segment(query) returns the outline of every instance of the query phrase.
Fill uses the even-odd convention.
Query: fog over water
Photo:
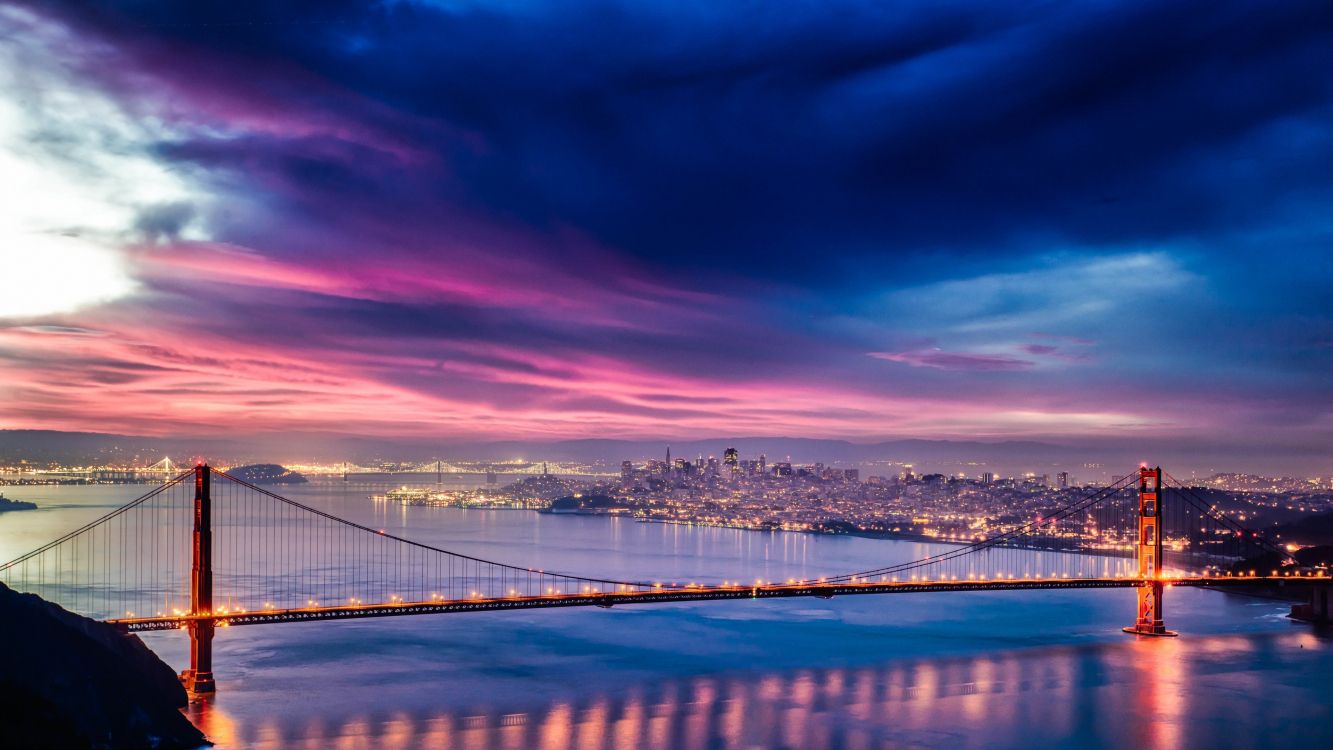
[[[191,716],[221,748],[567,748],[1192,747],[1327,746],[1333,743],[1333,640],[1285,619],[1286,604],[1195,590],[1170,590],[1166,602],[1168,624],[1183,634],[1177,639],[1134,639],[1119,632],[1133,614],[1132,590],[901,595],[481,613],[222,628],[216,641],[217,698],[191,708]],[[278,491],[333,514],[466,554],[575,573],[613,573],[623,577],[682,576],[772,578],[844,572],[922,556],[929,546],[909,542],[638,523],[628,519],[542,515],[532,512],[403,507],[369,500],[370,488],[319,481]],[[41,510],[0,515],[0,556],[8,560],[139,495],[143,486],[7,488],[8,496],[39,502]],[[145,641],[175,668],[185,664],[189,640],[180,632],[145,634]]]

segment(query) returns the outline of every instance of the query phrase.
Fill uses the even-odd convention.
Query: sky
[[[689,438],[732,435],[1078,441],[1135,440],[1333,454],[1333,18],[1326,2],[691,2],[476,1],[270,2],[8,3],[0,12],[0,427],[169,435],[317,433],[431,439]]]

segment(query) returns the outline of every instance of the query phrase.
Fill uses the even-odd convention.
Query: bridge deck
[[[632,604],[658,604],[698,601],[803,597],[830,598],[834,596],[876,594],[1054,589],[1133,588],[1143,583],[1133,578],[1052,578],[1036,579],[776,584],[757,586],[702,586],[613,593],[563,594],[521,597],[321,606],[293,609],[268,609],[260,611],[234,611],[195,615],[107,620],[129,632],[180,629],[192,621],[211,620],[221,627],[272,623],[522,609],[589,606],[607,607]],[[1244,589],[1318,585],[1333,585],[1333,577],[1254,576],[1250,577],[1179,577],[1163,579],[1164,585],[1230,589]]]

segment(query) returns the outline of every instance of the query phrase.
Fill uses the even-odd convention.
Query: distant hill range
[[[500,461],[511,459],[617,463],[622,460],[664,458],[668,445],[674,458],[721,457],[726,448],[735,447],[744,459],[766,455],[769,461],[817,462],[851,464],[879,461],[910,463],[920,469],[967,473],[1036,471],[1040,473],[1067,471],[1079,478],[1091,479],[1129,470],[1145,460],[1161,464],[1177,477],[1208,476],[1221,472],[1285,473],[1294,476],[1319,474],[1327,468],[1327,454],[1317,447],[1263,445],[1263,454],[1254,446],[1212,445],[1200,439],[1148,439],[1133,437],[1071,440],[1067,442],[898,439],[862,443],[847,440],[775,436],[745,436],[684,440],[575,439],[551,441],[438,439],[387,439],[319,433],[252,436],[152,438],[112,434],[34,430],[0,430],[0,463],[34,462],[89,463],[153,463],[165,455],[187,463],[200,457],[239,464],[285,461],[335,462],[426,461],[437,459]]]
[[[112,434],[31,430],[0,430],[0,462],[95,462],[135,458],[155,460],[166,454],[182,460],[197,457],[238,460],[263,458],[372,461],[376,459],[427,460],[438,458],[485,461],[515,459],[594,462],[663,458],[669,445],[674,458],[721,457],[725,449],[735,447],[746,459],[766,455],[770,461],[821,462],[887,460],[915,461],[948,460],[1019,460],[1068,458],[1076,452],[1071,448],[1033,441],[988,442],[908,439],[863,443],[832,439],[784,437],[743,437],[679,440],[572,439],[545,442],[508,440],[475,442],[377,439],[345,436],[297,435],[280,438],[154,438]]]
[[[735,447],[743,459],[765,455],[769,462],[791,460],[798,462],[860,462],[882,460],[926,462],[936,460],[1006,460],[1037,456],[1069,455],[1073,452],[1060,446],[1032,441],[993,442],[907,439],[855,444],[847,440],[782,437],[737,437],[678,441],[661,440],[651,441],[604,439],[565,440],[541,445],[518,441],[491,442],[480,447],[490,454],[487,458],[537,457],[553,460],[583,461],[664,458],[668,446],[673,457],[694,460],[700,456],[721,458],[726,449]]]
[[[0,461],[61,462],[93,462],[139,458],[155,460],[166,454],[182,459],[199,456],[240,461],[268,456],[285,460],[301,459],[370,461],[375,459],[424,460],[439,458],[482,461],[521,458],[532,460],[613,462],[664,457],[668,445],[674,457],[693,459],[701,455],[721,457],[725,449],[735,447],[746,459],[766,455],[770,461],[821,462],[887,460],[915,461],[948,460],[1017,460],[1070,458],[1074,449],[1035,441],[991,442],[907,439],[858,444],[847,440],[785,437],[744,437],[678,440],[575,439],[545,442],[512,440],[475,442],[377,439],[345,436],[297,435],[280,438],[154,438],[112,434],[34,430],[0,430]]]
[[[257,485],[272,484],[298,484],[308,482],[307,478],[301,474],[276,464],[251,464],[227,469],[227,474],[246,482]]]
[[[1275,530],[1280,536],[1281,541],[1303,545],[1333,545],[1333,512],[1325,512],[1304,517],[1280,526]]]

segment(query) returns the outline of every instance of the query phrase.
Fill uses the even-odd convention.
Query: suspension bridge
[[[1144,636],[1171,636],[1163,616],[1163,592],[1174,586],[1256,591],[1278,587],[1309,590],[1311,619],[1327,622],[1333,581],[1322,572],[1298,570],[1280,546],[1237,523],[1191,489],[1157,468],[1142,468],[1029,522],[911,561],[805,579],[737,581],[654,581],[550,571],[456,553],[349,521],[254,485],[201,463],[122,507],[0,567],[0,582],[130,632],[181,629],[191,638],[190,664],[181,679],[195,694],[215,691],[211,642],[217,629],[244,625],[555,607],[641,605],[741,599],[1048,589],[1136,589],[1137,606],[1126,632]],[[1266,570],[1246,566],[1254,560],[1265,560]]]

